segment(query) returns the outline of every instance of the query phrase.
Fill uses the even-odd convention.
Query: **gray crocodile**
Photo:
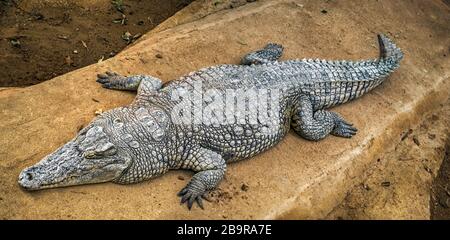
[[[203,210],[202,199],[206,199],[208,192],[216,188],[224,176],[228,163],[252,157],[276,145],[289,131],[291,126],[296,133],[305,139],[317,141],[329,135],[351,138],[358,130],[338,114],[325,109],[347,102],[360,96],[381,84],[386,77],[398,67],[404,53],[387,37],[380,34],[378,38],[380,49],[380,58],[371,60],[359,61],[296,60],[278,61],[284,49],[280,44],[270,43],[262,49],[246,54],[239,65],[219,65],[198,70],[164,85],[161,80],[151,76],[139,75],[126,77],[112,72],[98,75],[97,81],[104,87],[110,89],[137,91],[136,99],[129,105],[104,112],[78,133],[76,137],[34,165],[23,170],[18,178],[19,185],[26,190],[34,190],[75,185],[109,182],[124,184],[136,183],[162,175],[172,169],[188,169],[196,172],[190,181],[178,194],[190,210],[195,201]],[[242,92],[253,90],[267,93],[268,100],[242,97]],[[248,116],[256,109],[267,109],[270,121],[263,121],[258,117],[265,114],[259,110],[257,119]],[[221,102],[205,93],[212,88],[218,97],[227,95]],[[207,112],[203,107],[215,101],[216,108]],[[193,93],[203,97],[199,100],[187,97],[186,93]],[[238,98],[243,98],[243,105],[237,105]],[[224,101],[228,101],[225,107],[219,108]],[[223,118],[225,112],[232,117]],[[196,110],[205,110],[199,115]],[[263,108],[258,105],[268,105]]]

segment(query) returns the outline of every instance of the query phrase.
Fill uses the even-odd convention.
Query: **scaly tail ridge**
[[[385,64],[392,65],[392,68],[396,68],[400,65],[399,64],[403,57],[403,53],[400,48],[397,47],[394,42],[384,35],[382,34],[378,34],[378,38],[380,50],[380,62],[384,62]]]

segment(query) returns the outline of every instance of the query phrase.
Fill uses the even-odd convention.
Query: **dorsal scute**
[[[159,141],[163,138],[167,130],[170,121],[168,115],[162,110],[157,108],[153,108],[149,109],[142,107],[135,110],[135,115],[137,119],[152,137],[154,140]]]

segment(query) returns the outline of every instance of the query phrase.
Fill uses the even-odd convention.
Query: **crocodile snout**
[[[36,178],[34,171],[34,167],[30,167],[25,169],[19,175],[18,183],[20,186],[26,190],[35,190],[39,188],[39,184],[37,180],[36,182],[35,176]]]

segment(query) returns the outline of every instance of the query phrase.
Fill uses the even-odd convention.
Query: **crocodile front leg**
[[[268,43],[263,49],[252,52],[249,53],[242,58],[241,63],[241,64],[245,65],[260,64],[276,61],[282,56],[283,50],[283,46],[279,44],[273,43]]]
[[[204,148],[200,148],[191,155],[180,168],[189,169],[198,172],[192,177],[191,181],[177,194],[181,197],[181,203],[187,202],[188,207],[190,210],[195,200],[201,209],[203,209],[202,197],[203,199],[209,191],[215,189],[224,176],[226,169],[226,164],[222,156],[210,150]]]
[[[324,138],[329,134],[337,136],[349,138],[356,134],[357,130],[356,128],[352,127],[352,125],[343,119],[340,115],[336,113],[323,110],[319,110],[313,113],[313,107],[310,99],[307,95],[302,95],[299,99],[299,108],[296,112],[292,118],[292,122],[291,124],[296,133],[306,139],[316,141],[320,140]]]
[[[104,74],[98,74],[97,77],[98,77],[97,82],[101,83],[104,88],[111,89],[119,90],[138,91],[138,95],[142,93],[150,92],[159,90],[162,86],[162,81],[159,79],[151,76],[143,75],[138,75],[130,76],[126,77],[113,72],[107,72]]]

